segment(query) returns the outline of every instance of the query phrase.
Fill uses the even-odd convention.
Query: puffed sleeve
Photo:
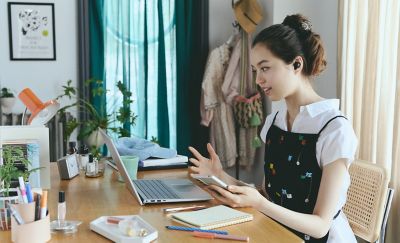
[[[321,167],[323,167],[339,159],[345,159],[347,163],[347,168],[353,162],[358,144],[358,140],[355,134],[351,124],[348,120],[342,117],[338,117],[328,124],[326,128],[322,131],[319,137],[316,148],[317,156],[319,162]]]

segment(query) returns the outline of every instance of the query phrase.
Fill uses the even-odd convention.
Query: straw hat
[[[258,2],[257,0],[238,0],[234,5],[234,10],[235,16],[241,27],[248,33],[253,33],[257,25],[262,19],[263,17],[262,8]]]

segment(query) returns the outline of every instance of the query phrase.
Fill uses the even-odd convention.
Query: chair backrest
[[[357,160],[353,162],[349,169],[351,183],[347,195],[347,201],[343,209],[349,221],[351,227],[355,235],[369,242],[375,242],[379,237],[381,230],[382,223],[384,218],[387,199],[389,176],[387,170],[380,166],[366,161]]]

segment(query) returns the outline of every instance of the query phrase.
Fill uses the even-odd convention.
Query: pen
[[[20,187],[17,187],[18,202],[23,203],[22,193],[21,192]]]
[[[193,236],[202,238],[217,239],[221,239],[232,240],[249,242],[249,237],[245,236],[226,235],[224,235],[212,233],[198,232],[194,231],[196,232],[193,232]]]
[[[183,231],[198,232],[212,233],[226,235],[229,233],[226,231],[212,230],[208,230],[197,228],[188,227],[178,226],[166,226],[167,229],[172,230],[179,230]]]
[[[28,201],[26,193],[25,184],[22,176],[18,177],[20,188],[23,201],[23,203],[28,203]]]
[[[197,210],[204,209],[207,207],[203,205],[194,205],[192,206],[184,207],[170,208],[166,208],[164,209],[164,213],[178,212],[180,211]]]
[[[26,190],[26,194],[28,202],[29,203],[33,202],[33,195],[31,189],[31,187],[29,183],[27,183],[25,184]]]
[[[24,221],[19,213],[16,209],[14,209],[12,205],[10,205],[6,200],[6,206],[8,209],[9,213],[13,216],[18,225],[24,224]]]
[[[46,217],[47,207],[47,191],[44,190],[42,193],[42,198],[40,206],[40,210],[41,214],[40,215],[40,219],[44,219]]]
[[[41,195],[39,194],[37,194],[35,204],[35,221],[40,219],[41,214],[40,203],[41,199]]]

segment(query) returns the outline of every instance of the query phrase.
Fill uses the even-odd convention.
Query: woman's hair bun
[[[310,21],[304,16],[300,14],[293,14],[295,15],[290,15],[286,16],[282,24],[289,27],[293,29],[297,32],[299,36],[305,38],[312,33],[312,26]]]
[[[293,63],[294,59],[299,56],[303,57],[304,65],[301,72],[306,76],[317,76],[325,69],[327,64],[326,59],[325,52],[320,35],[312,31],[311,24],[308,18],[300,14],[288,15],[282,23],[273,25],[261,31],[255,38],[252,44],[253,48],[256,44],[261,43],[266,47],[277,57],[283,60],[287,64]]]

